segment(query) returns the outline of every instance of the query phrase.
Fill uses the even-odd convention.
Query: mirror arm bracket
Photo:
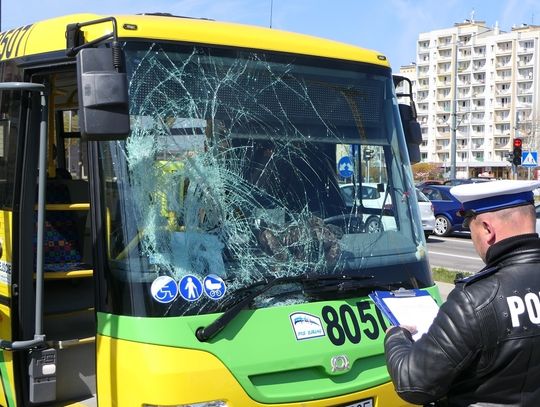
[[[120,47],[118,39],[117,19],[113,17],[107,17],[80,23],[68,24],[66,28],[66,52],[67,56],[72,57],[76,56],[79,51],[85,48],[89,48],[112,38],[113,61],[114,67],[118,73],[120,72],[121,64],[121,56]],[[112,26],[112,32],[91,41],[84,43],[84,36],[81,30],[82,27],[104,23],[105,22],[111,22]]]

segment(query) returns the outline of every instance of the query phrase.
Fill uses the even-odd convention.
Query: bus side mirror
[[[410,79],[404,76],[398,75],[393,75],[393,82],[396,89],[396,95],[399,101],[399,111],[403,128],[411,165],[421,161],[420,145],[422,144],[422,137],[420,124],[418,123],[415,105],[413,98],[413,85]],[[407,103],[403,103],[403,98],[406,98]]]
[[[405,137],[411,165],[421,161],[420,146],[422,142],[422,137],[420,125],[414,116],[412,107],[404,104],[399,104],[400,115]]]
[[[77,56],[77,70],[79,113],[79,126],[82,140],[90,141],[123,140],[129,135],[130,130],[127,77],[125,73],[117,72],[113,65],[113,57],[111,48],[88,48],[80,50]]]

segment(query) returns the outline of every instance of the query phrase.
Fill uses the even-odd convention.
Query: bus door
[[[0,122],[0,138],[12,154],[5,156],[7,170],[0,168],[1,193],[8,194],[10,198],[0,210],[0,238],[3,249],[0,259],[0,324],[1,370],[3,392],[0,396],[0,406],[41,405],[52,403],[56,405],[95,405],[95,320],[93,272],[91,251],[89,190],[85,167],[86,158],[80,142],[76,113],[77,90],[75,70],[27,76],[34,83],[0,83],[2,94],[2,118],[6,118],[7,123]]]

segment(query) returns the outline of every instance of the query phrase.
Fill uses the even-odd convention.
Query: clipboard
[[[428,331],[439,310],[439,307],[428,291],[420,289],[412,289],[410,290],[401,289],[394,291],[375,291],[368,295],[372,300],[390,322],[394,326],[404,325],[417,327],[417,332],[412,336],[415,341]]]

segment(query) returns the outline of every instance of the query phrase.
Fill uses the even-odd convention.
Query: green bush
[[[434,267],[432,270],[432,276],[434,281],[449,283],[454,284],[455,279],[458,278],[458,274],[461,274],[460,278],[465,277],[472,275],[472,273],[454,270],[450,270],[445,268],[438,267]]]

